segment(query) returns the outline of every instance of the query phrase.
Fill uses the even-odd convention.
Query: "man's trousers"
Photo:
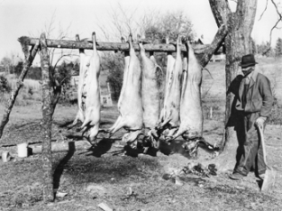
[[[266,165],[264,160],[262,146],[260,142],[259,132],[255,123],[256,119],[259,117],[259,113],[249,113],[239,112],[240,117],[238,119],[236,130],[239,143],[239,147],[242,151],[240,156],[237,161],[238,161],[234,171],[243,175],[247,175],[251,169],[254,169],[257,176],[264,174],[266,170]],[[265,129],[265,124],[264,127]]]

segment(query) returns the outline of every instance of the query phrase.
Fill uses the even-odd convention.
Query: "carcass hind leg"
[[[116,132],[123,127],[124,127],[125,124],[122,117],[120,115],[112,127],[108,130],[109,134],[109,138]]]
[[[172,119],[173,118],[168,118],[163,122],[161,123],[158,129],[163,129]]]
[[[97,136],[99,132],[99,124],[97,124],[95,125],[89,129],[89,141],[92,143],[90,144],[95,143],[92,145],[96,145],[97,144],[96,139]]]
[[[165,136],[165,140],[167,143],[171,143],[175,138],[174,139],[174,134],[177,132],[178,128],[173,128],[169,130],[167,135]]]
[[[83,117],[81,116],[80,111],[78,111],[76,116],[72,124],[66,128],[69,130],[72,129],[78,122],[79,121],[83,121]]]

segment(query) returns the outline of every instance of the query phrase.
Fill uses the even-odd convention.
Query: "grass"
[[[37,102],[35,101],[41,101],[41,87],[39,81],[34,80],[30,79],[25,79],[27,80],[24,80],[23,86],[20,91],[17,97],[14,105],[17,106],[28,106],[33,104]],[[14,75],[6,75],[4,76],[8,79],[8,83],[12,90],[12,92],[15,88],[17,83],[17,77]],[[11,93],[0,93],[1,98],[0,99],[0,103],[5,104],[8,102]]]

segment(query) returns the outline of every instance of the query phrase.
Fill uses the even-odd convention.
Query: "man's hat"
[[[247,55],[242,56],[241,63],[238,65],[241,66],[243,68],[250,67],[248,66],[253,66],[258,63],[256,62],[253,54],[249,54]]]

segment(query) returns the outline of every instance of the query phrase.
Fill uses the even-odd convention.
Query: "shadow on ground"
[[[157,160],[153,158],[147,157],[139,157],[135,158],[123,156],[114,156],[106,157],[101,159],[96,157],[81,155],[77,155],[75,160],[70,160],[64,167],[64,171],[66,176],[70,177],[74,184],[89,183],[113,182],[118,183],[128,180],[128,178],[146,178],[151,176],[152,172],[157,170],[161,168],[161,166]]]

